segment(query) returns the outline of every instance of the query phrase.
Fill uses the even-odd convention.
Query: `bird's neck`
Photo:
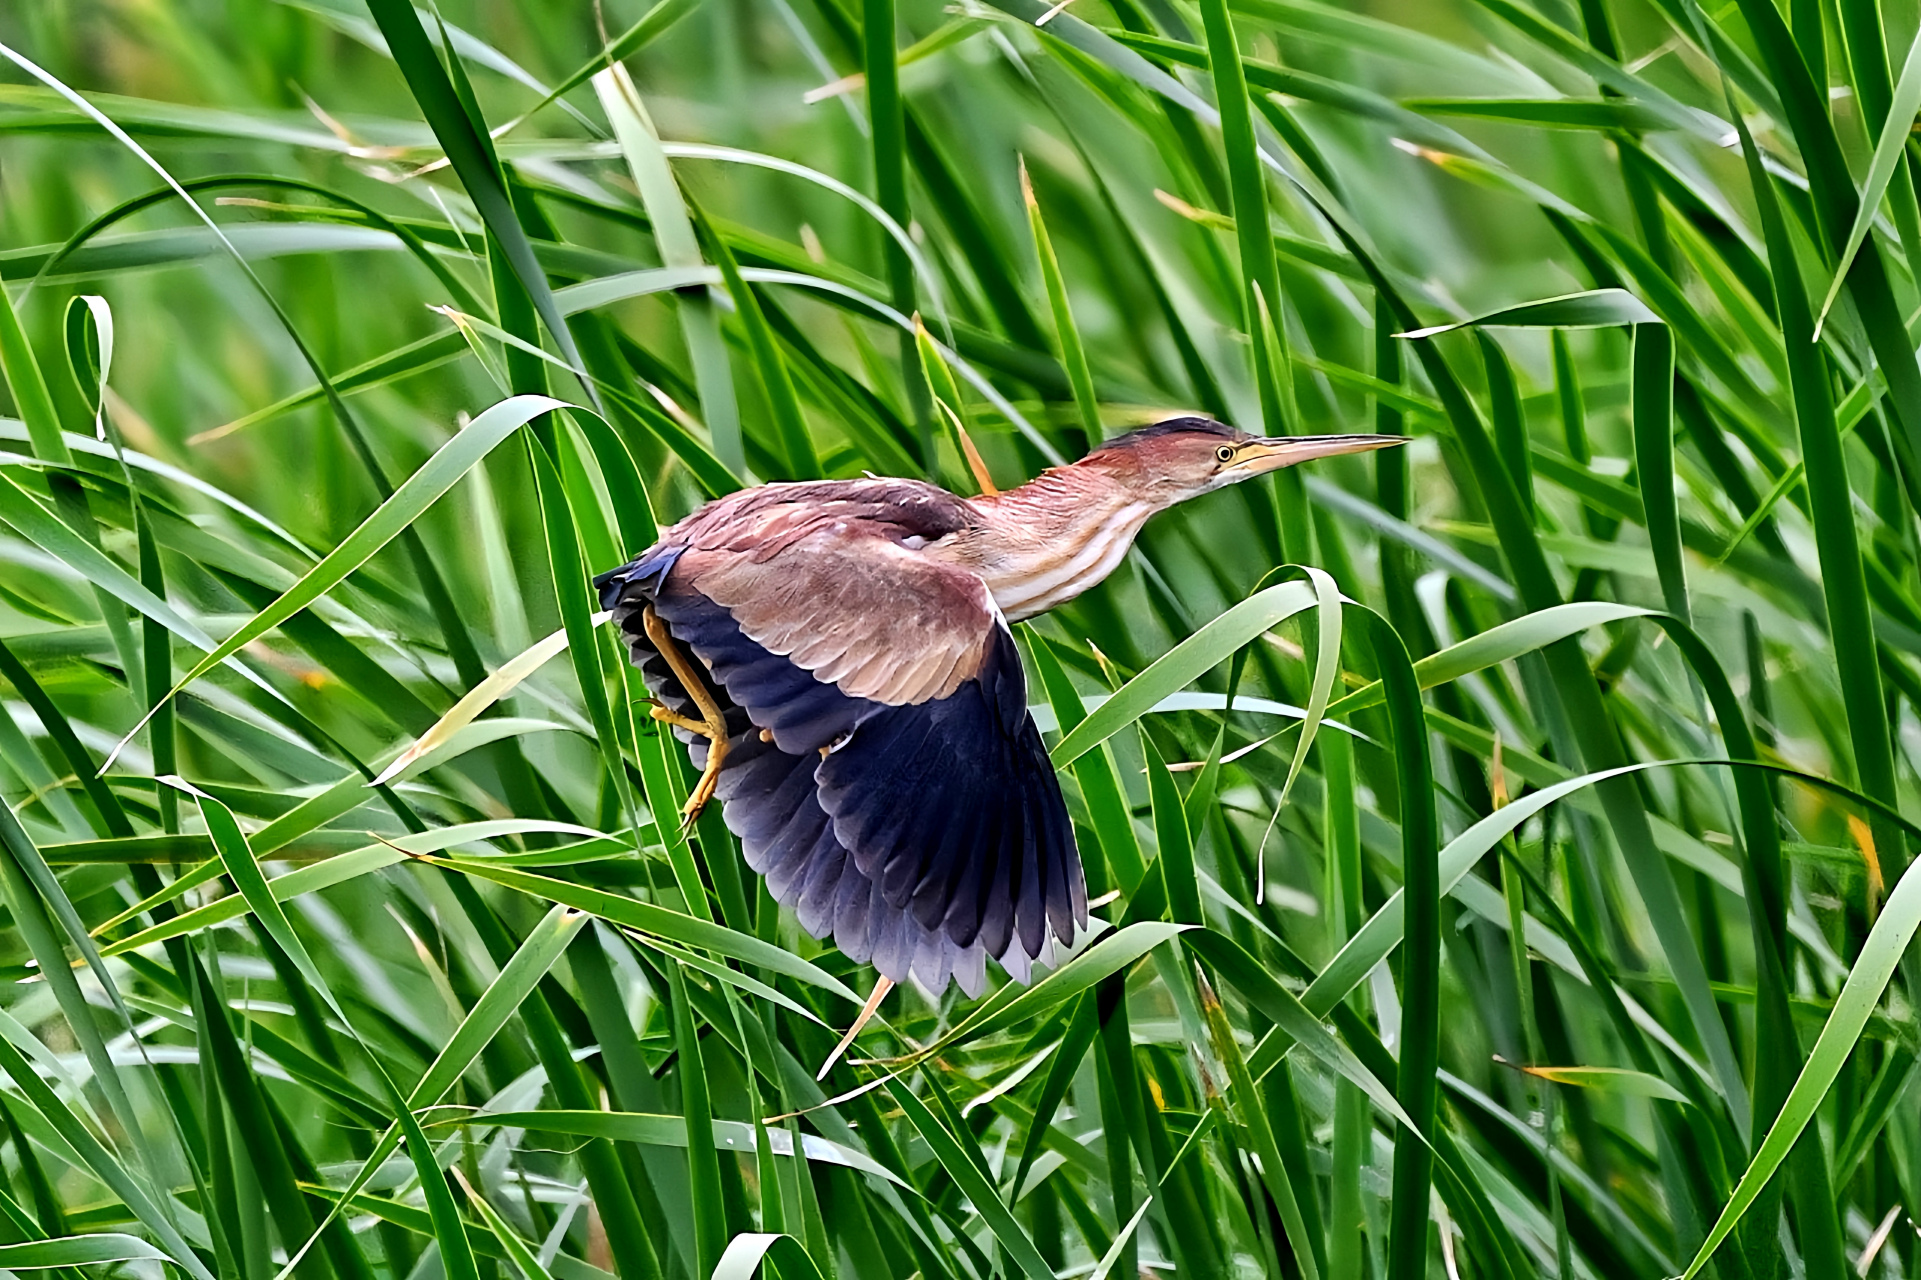
[[[1100,468],[1082,465],[1056,468],[1013,490],[971,500],[979,521],[965,547],[971,567],[985,580],[997,604],[1010,622],[1035,616],[1070,600],[1101,582],[1125,557],[1144,521],[1160,507]]]

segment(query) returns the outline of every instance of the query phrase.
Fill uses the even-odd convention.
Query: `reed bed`
[[[1921,48],[1912,4],[1665,0],[1079,0],[602,0],[595,4],[380,0],[19,0],[0,19],[0,954],[0,1270],[229,1280],[1092,1277],[1921,1276],[1921,1093],[1916,1093],[1921,731],[1921,205]],[[652,722],[587,584],[708,498],[760,480],[914,474],[972,491],[964,444],[1007,486],[1129,427],[1188,411],[1267,433],[1394,432],[1409,447],[1318,464],[1169,513],[1103,588],[1019,630],[1031,692],[1080,834],[1098,933],[1053,973],[975,999],[902,987],[823,1081],[814,1077],[876,976],[804,935],[749,874],[716,811],[685,836],[671,819],[691,775]]]

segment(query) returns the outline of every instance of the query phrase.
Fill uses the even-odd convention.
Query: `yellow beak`
[[[1225,469],[1243,475],[1259,475],[1318,458],[1371,451],[1407,443],[1406,437],[1382,435],[1355,434],[1341,435],[1257,438],[1240,446],[1233,461]]]

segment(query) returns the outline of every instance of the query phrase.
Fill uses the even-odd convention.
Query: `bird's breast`
[[[1145,503],[1132,503],[1102,512],[1090,512],[1085,519],[1068,521],[1043,535],[1010,544],[993,556],[983,557],[982,574],[998,607],[1010,622],[1042,614],[1069,601],[1098,584],[1118,566],[1153,508]]]

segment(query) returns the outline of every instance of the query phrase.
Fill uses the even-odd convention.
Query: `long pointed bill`
[[[1407,443],[1407,437],[1382,435],[1355,434],[1341,435],[1258,438],[1241,446],[1231,467],[1232,471],[1246,475],[1258,475],[1319,458],[1370,451]]]

